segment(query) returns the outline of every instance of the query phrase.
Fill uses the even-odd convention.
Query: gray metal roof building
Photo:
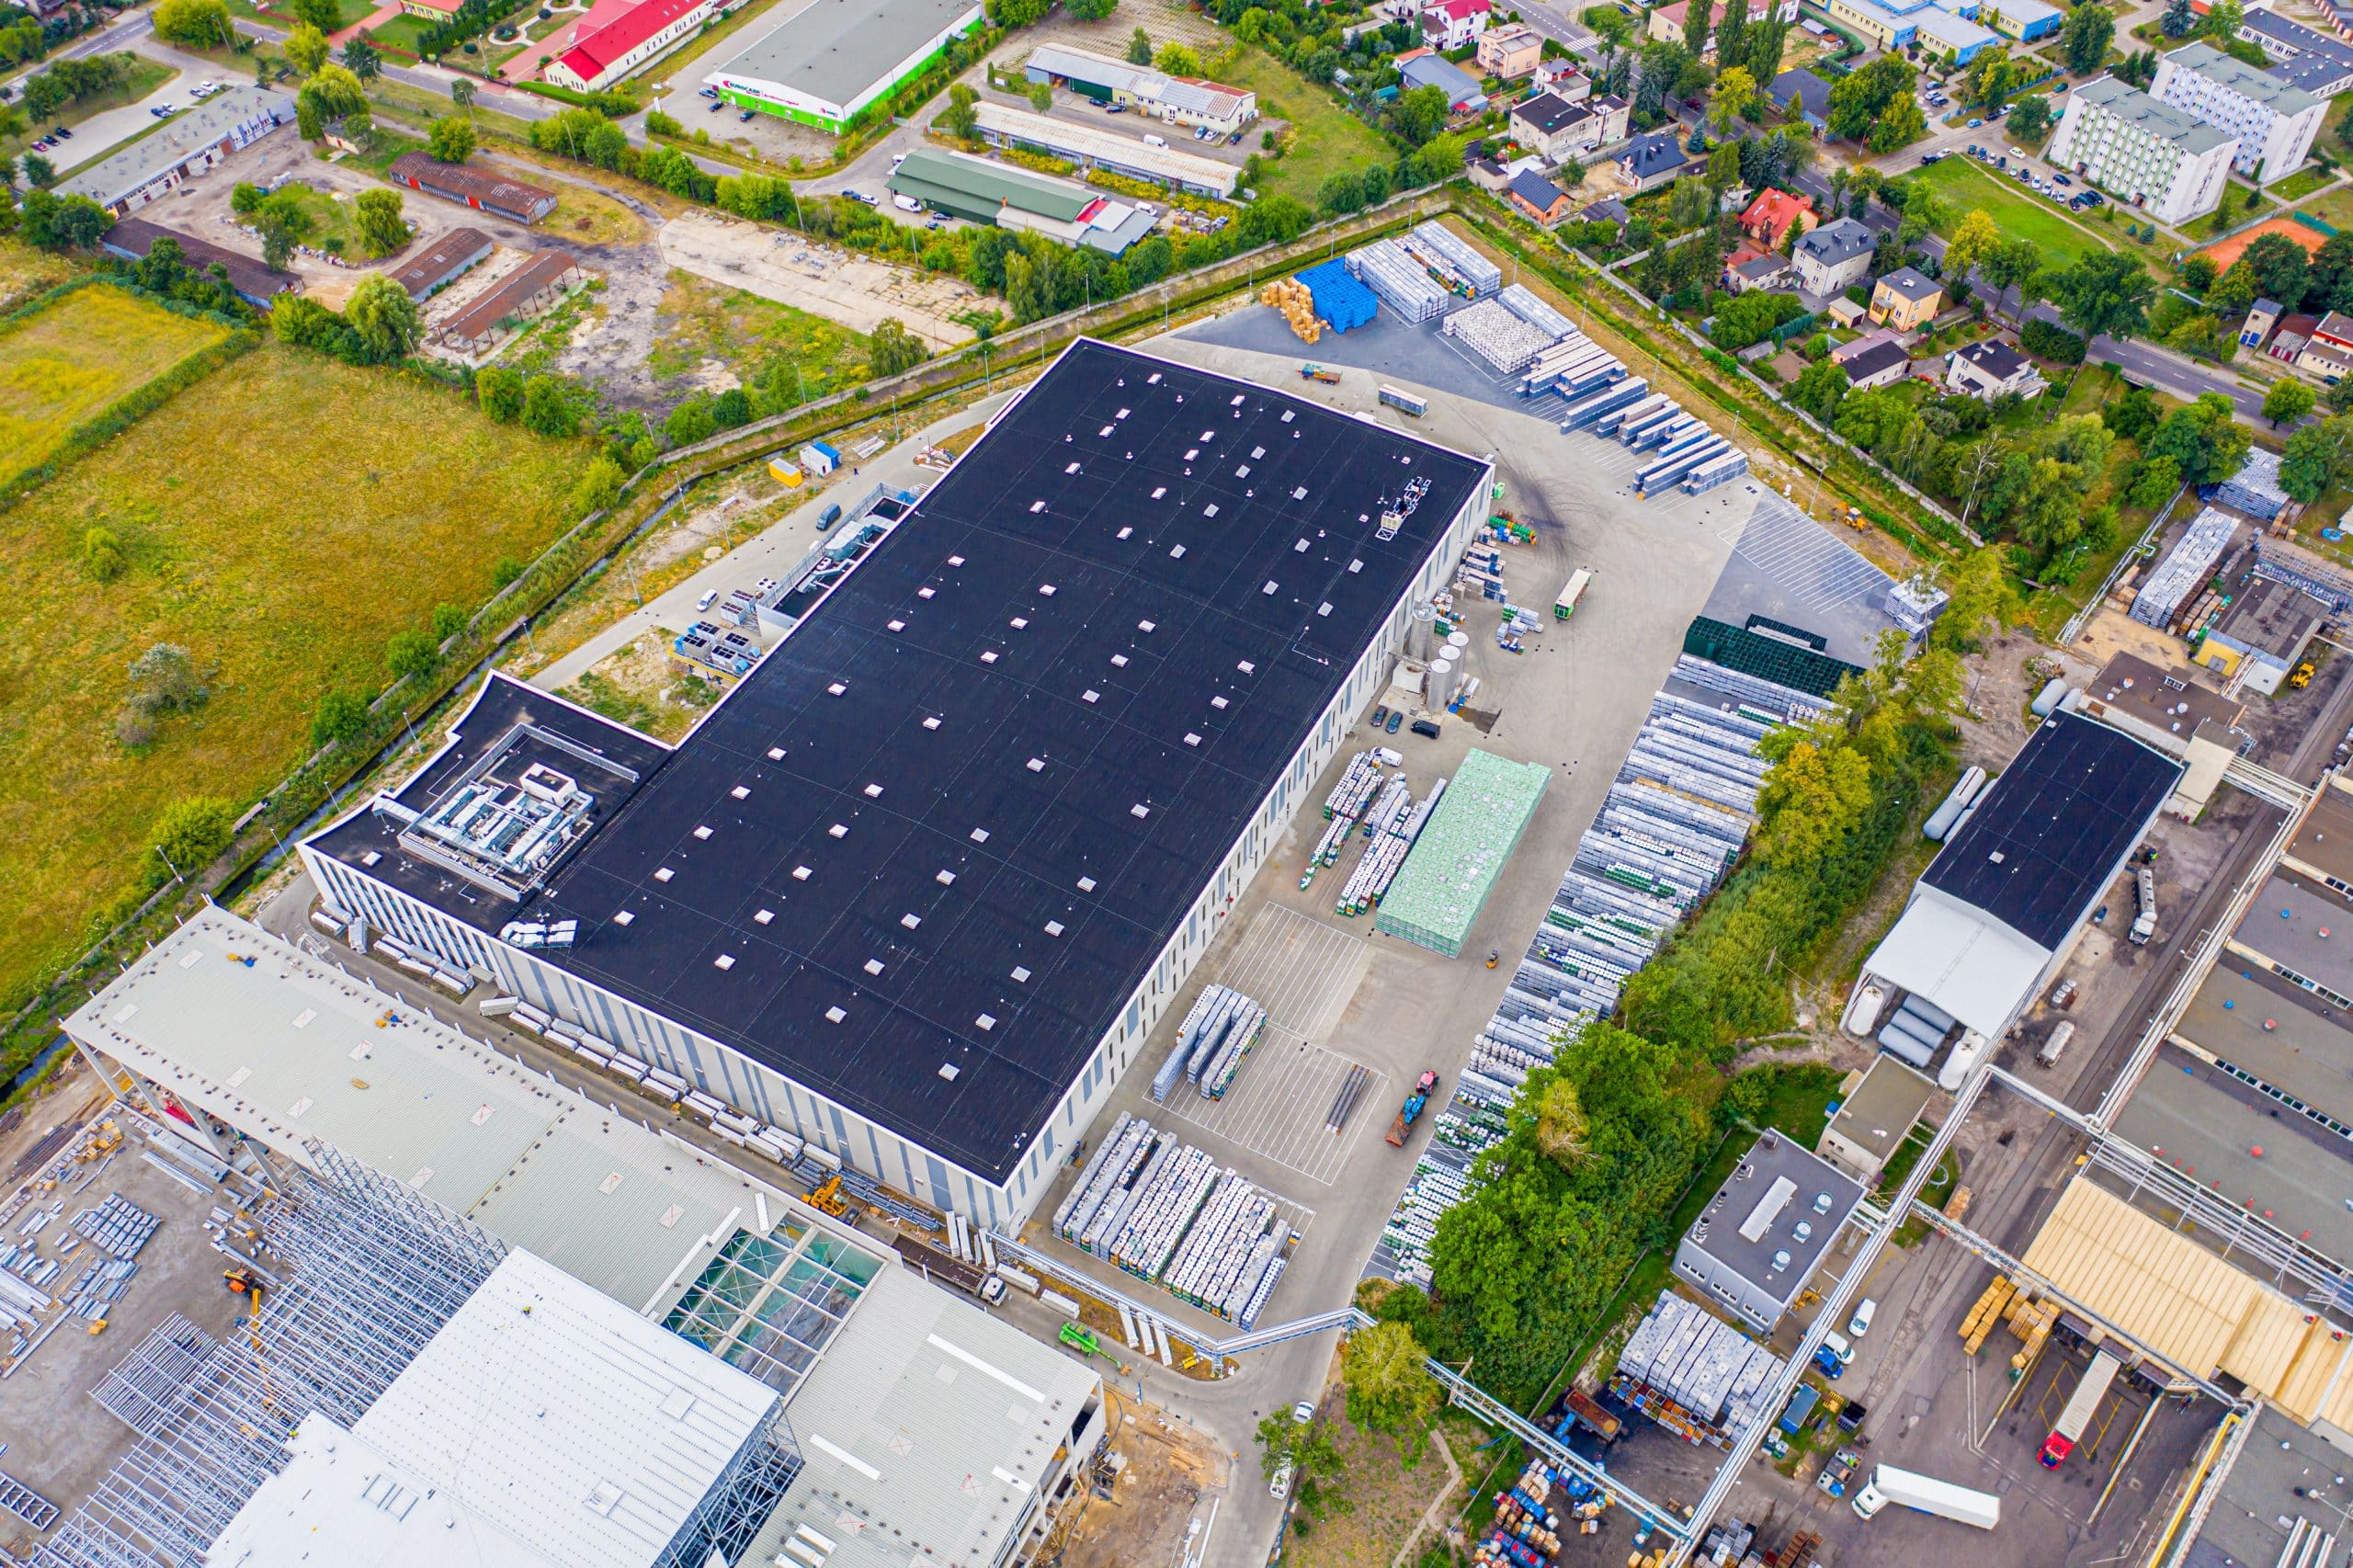
[[[1765,1132],[1678,1244],[1673,1271],[1730,1310],[1760,1334],[1768,1334],[1808,1281],[1863,1194],[1862,1187],[1820,1157],[1776,1131]]]
[[[133,142],[54,187],[60,195],[83,195],[123,217],[185,180],[203,173],[225,157],[294,118],[294,102],[289,96],[250,85],[232,86],[174,116],[156,131]]]
[[[983,17],[980,0],[872,0],[854,6],[846,0],[812,0],[790,12],[780,7],[768,26],[702,79],[730,102],[840,133],[855,116],[925,69],[952,40],[969,31]]]

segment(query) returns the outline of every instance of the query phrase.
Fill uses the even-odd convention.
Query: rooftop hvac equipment
[[[2177,610],[2211,575],[2239,526],[2235,519],[2210,506],[2203,508],[2182,538],[2144,581],[2131,608],[2131,619],[2162,629],[2170,623]]]

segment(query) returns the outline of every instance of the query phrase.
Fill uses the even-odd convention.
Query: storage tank
[[[1469,642],[1468,634],[1461,631],[1449,631],[1447,637],[1447,645],[1449,649],[1455,651],[1455,655],[1459,657],[1461,651],[1467,649]]]
[[[1407,655],[1417,662],[1427,664],[1432,656],[1435,627],[1435,608],[1427,603],[1417,603],[1412,611],[1407,640]]]
[[[1887,992],[1877,981],[1869,981],[1859,987],[1850,1001],[1842,1026],[1847,1032],[1859,1038],[1869,1039],[1885,1004]]]
[[[1427,699],[1427,705],[1434,711],[1444,710],[1452,700],[1456,687],[1458,667],[1452,660],[1441,660],[1432,665],[1428,675]]]
[[[2042,688],[2030,705],[2030,711],[2037,717],[2048,717],[2055,710],[2066,692],[2067,685],[2063,677],[2053,676]]]

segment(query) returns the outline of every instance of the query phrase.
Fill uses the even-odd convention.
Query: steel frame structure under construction
[[[347,1426],[357,1421],[506,1256],[504,1244],[438,1205],[323,1144],[316,1148],[321,1175],[296,1170],[259,1211],[277,1272],[256,1317],[214,1346],[170,1404],[155,1406],[139,1425],[142,1437],[33,1559],[35,1568],[193,1568],[243,1505],[286,1460],[285,1440],[309,1413],[319,1411]]]

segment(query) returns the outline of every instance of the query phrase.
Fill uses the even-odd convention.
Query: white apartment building
[[[2217,208],[2239,145],[2236,137],[2106,75],[2069,94],[2066,110],[2045,153],[2049,162],[2076,171],[2115,198],[2134,205],[2160,222],[2177,226]]]
[[[2302,166],[2325,118],[2328,101],[2200,42],[2162,56],[2149,96],[2235,138],[2239,147],[2233,165],[2240,175],[2268,184],[2283,178]]]

